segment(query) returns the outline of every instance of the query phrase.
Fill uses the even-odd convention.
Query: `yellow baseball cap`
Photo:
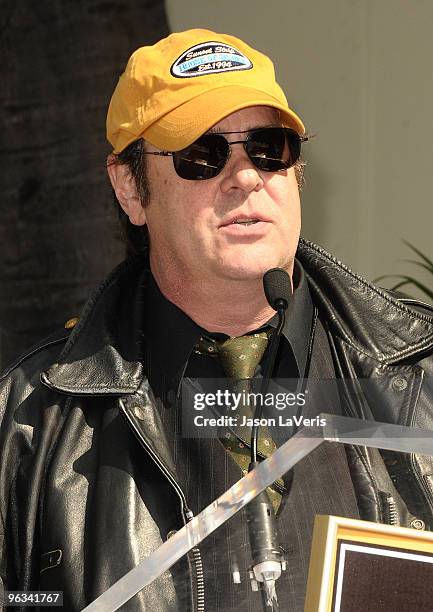
[[[204,29],[193,29],[173,34],[153,45],[139,48],[132,54],[112,96],[107,115],[107,139],[112,144],[114,153],[118,153],[135,140],[143,138],[160,149],[174,151],[183,149],[226,116],[243,108],[259,105],[270,106],[281,111],[283,122],[297,131],[301,135],[305,133],[304,125],[296,113],[289,108],[285,95],[276,81],[273,63],[267,56],[255,50],[235,36],[217,33]]]

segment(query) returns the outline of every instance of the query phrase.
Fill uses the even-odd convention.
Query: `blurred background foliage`
[[[406,292],[411,293],[411,288],[416,288],[420,293],[425,295],[428,301],[433,304],[433,260],[427,256],[412,244],[405,240],[402,240],[419,259],[404,259],[403,261],[423,269],[428,273],[430,280],[430,285],[420,281],[416,276],[401,274],[383,275],[374,280],[378,282],[384,279],[389,279],[394,278],[399,279],[397,283],[392,286],[393,290],[400,290],[404,287]]]

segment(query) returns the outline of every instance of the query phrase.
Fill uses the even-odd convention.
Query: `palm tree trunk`
[[[63,1],[3,0],[0,18],[1,38],[0,80],[2,84],[0,125],[2,178],[0,238],[1,249],[0,272],[0,368],[4,367],[30,345],[63,325],[68,318],[78,314],[88,294],[114,265],[123,258],[123,246],[117,233],[117,222],[105,168],[105,158],[110,149],[105,139],[105,115],[111,94],[131,52],[137,47],[150,44],[169,33],[163,0],[111,1],[107,0]]]

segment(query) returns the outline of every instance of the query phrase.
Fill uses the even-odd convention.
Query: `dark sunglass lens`
[[[216,134],[210,134],[201,137],[185,149],[175,153],[173,157],[174,165],[176,171],[179,176],[187,180],[205,180],[215,177],[223,168],[228,156],[229,152],[228,144],[225,138]]]
[[[284,169],[291,168],[300,156],[300,139],[298,134],[292,130],[285,128],[266,128],[251,132],[246,145],[246,151],[256,167],[265,171],[274,172]]]

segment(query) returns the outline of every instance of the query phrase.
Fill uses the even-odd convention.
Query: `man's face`
[[[147,156],[150,198],[145,214],[150,236],[150,259],[154,272],[199,282],[217,280],[243,280],[260,279],[269,268],[281,267],[291,273],[300,232],[300,199],[294,168],[274,173],[257,170],[247,155],[242,144],[236,144],[231,147],[231,156],[220,174],[211,179],[196,181],[182,179],[176,174],[171,157]],[[221,132],[241,132],[260,127],[279,124],[277,111],[267,107],[250,107],[232,114],[215,125],[214,129]],[[248,134],[229,134],[228,140],[244,140]],[[258,223],[251,224],[233,223],[234,220],[259,219]],[[158,150],[148,144],[148,151]]]

